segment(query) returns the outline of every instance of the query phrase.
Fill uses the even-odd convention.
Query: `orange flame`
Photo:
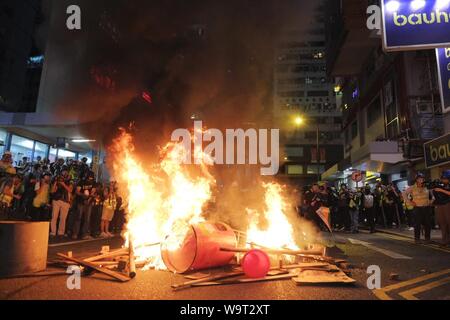
[[[284,248],[296,250],[298,248],[294,239],[294,231],[290,223],[287,218],[287,202],[283,197],[282,192],[282,188],[279,184],[273,183],[264,183],[263,186],[265,190],[265,201],[266,209],[263,214],[251,209],[247,209],[247,213],[249,214],[250,221],[247,233],[247,242],[274,249],[280,248]]]
[[[167,235],[172,234],[171,242],[166,245],[169,250],[178,248],[181,244],[190,225],[204,221],[202,209],[211,196],[211,188],[215,182],[211,175],[204,174],[198,177],[192,178],[189,174],[187,169],[182,166],[181,162],[186,152],[182,144],[169,143],[163,150],[163,159],[150,175],[142,165],[136,160],[132,138],[125,130],[121,130],[119,137],[114,140],[111,150],[114,157],[113,166],[119,185],[126,186],[121,191],[125,197],[127,202],[128,221],[126,226],[126,230],[123,236],[127,239],[132,236],[135,255],[138,261],[148,262],[148,267],[165,268],[162,262],[159,246],[149,246],[164,241]]]
[[[155,244],[164,242],[166,248],[171,251],[179,248],[182,244],[189,229],[190,225],[205,221],[203,209],[212,196],[212,190],[216,182],[214,178],[209,172],[205,160],[207,156],[199,149],[194,149],[194,155],[204,160],[195,173],[182,163],[189,151],[180,143],[168,143],[161,151],[162,161],[150,169],[142,165],[136,158],[132,135],[122,128],[119,135],[114,141],[110,149],[113,160],[113,170],[122,195],[125,199],[128,216],[126,227],[123,235],[129,245],[128,239],[132,238],[137,262],[146,262],[146,268],[153,267],[159,269],[166,269],[162,260],[160,246]],[[264,200],[267,209],[262,213],[247,208],[250,221],[247,232],[247,241],[270,248],[281,248],[298,249],[293,234],[293,229],[287,218],[287,202],[282,195],[282,187],[275,183],[262,184],[265,190]],[[266,221],[263,228],[259,225],[262,220]]]

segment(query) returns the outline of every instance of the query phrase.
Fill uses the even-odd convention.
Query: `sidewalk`
[[[115,235],[112,237],[108,238],[94,237],[90,239],[83,240],[81,239],[77,239],[75,240],[70,238],[58,236],[49,238],[49,247],[55,247],[64,246],[88,242],[92,242],[96,241],[112,239],[121,238],[121,236],[119,235]]]

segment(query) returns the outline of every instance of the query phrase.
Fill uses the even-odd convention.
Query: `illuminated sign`
[[[439,80],[440,89],[442,105],[443,113],[446,113],[450,111],[450,48],[440,48],[436,50],[437,60]]]
[[[448,134],[424,144],[424,148],[426,168],[430,168],[440,166],[445,164],[450,163],[450,132]]]
[[[398,51],[450,47],[450,0],[382,0],[382,18],[383,40],[383,46],[386,51]]]

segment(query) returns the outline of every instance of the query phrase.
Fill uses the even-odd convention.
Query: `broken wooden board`
[[[292,279],[297,285],[320,284],[352,284],[357,281],[349,277],[341,270],[334,266],[328,270],[301,270],[297,276]]]
[[[120,249],[100,254],[96,256],[90,257],[82,260],[89,262],[92,262],[105,259],[118,257],[119,256],[123,256],[128,255],[128,249],[126,248],[122,248]]]
[[[175,284],[171,286],[174,290],[179,290],[188,288],[196,284],[198,284],[204,282],[208,282],[226,278],[245,275],[244,274],[244,272],[238,271],[234,272],[230,272],[218,274],[198,279],[189,281],[181,284]]]
[[[205,286],[228,285],[235,284],[254,283],[265,282],[279,280],[292,279],[292,278],[297,276],[297,274],[295,273],[288,273],[290,274],[286,274],[271,276],[267,276],[263,278],[254,279],[252,278],[227,279],[219,281],[213,281],[196,283],[191,286],[195,287]]]
[[[64,255],[65,254],[58,253],[57,255],[69,261],[75,262],[76,263],[80,265],[94,270],[109,276],[113,278],[122,282],[127,282],[131,280],[129,277],[117,272],[104,268],[102,268],[90,262],[78,259]]]

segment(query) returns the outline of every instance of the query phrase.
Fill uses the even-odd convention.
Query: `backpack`
[[[374,199],[373,195],[365,195],[364,198],[364,208],[369,209],[373,207],[374,205]]]

